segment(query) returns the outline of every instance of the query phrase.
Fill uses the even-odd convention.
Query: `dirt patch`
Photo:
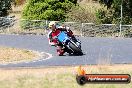
[[[42,54],[36,51],[34,51],[23,49],[14,48],[4,47],[0,47],[0,64],[5,64],[14,62],[13,63],[28,61],[30,61],[42,58],[42,57],[46,58],[49,56],[47,54],[43,53]]]

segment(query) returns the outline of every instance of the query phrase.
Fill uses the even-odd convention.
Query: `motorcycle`
[[[71,56],[71,54],[76,55],[83,55],[83,53],[81,47],[81,42],[78,40],[76,41],[69,36],[68,35],[66,32],[63,31],[59,33],[57,37],[58,41],[62,44],[66,52],[70,54]]]

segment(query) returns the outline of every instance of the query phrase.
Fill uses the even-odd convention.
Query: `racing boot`
[[[62,55],[66,52],[65,51],[62,47],[58,46],[57,49],[57,54],[60,56],[64,56]]]

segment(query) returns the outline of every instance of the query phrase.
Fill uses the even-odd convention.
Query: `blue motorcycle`
[[[57,37],[58,41],[62,44],[66,52],[70,54],[71,56],[71,54],[76,55],[83,55],[83,53],[81,49],[81,42],[78,40],[76,41],[69,36],[68,35],[65,31],[62,31],[62,33],[61,31]]]

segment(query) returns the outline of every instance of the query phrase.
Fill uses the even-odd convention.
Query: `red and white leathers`
[[[61,43],[60,44],[56,38],[61,31],[66,31],[69,36],[73,36],[73,32],[69,30],[69,31],[64,28],[58,28],[60,27],[56,28],[56,30],[54,31],[50,31],[48,34],[49,41],[50,43],[49,42],[50,46],[52,44],[56,46],[57,46],[57,52],[59,56],[63,55],[65,52],[64,48],[63,50],[63,45]]]
[[[73,32],[71,31],[69,27],[64,26],[60,26],[56,28],[59,29],[59,30],[68,32],[69,37],[70,36],[73,36]],[[51,32],[52,34],[52,29],[50,32],[49,30],[48,36],[47,36],[49,41],[49,45],[54,46],[55,44],[52,40],[51,42],[52,37]],[[57,35],[52,35],[55,36]]]
[[[52,32],[53,31],[49,31],[48,35],[47,35],[49,43],[49,45],[54,46],[56,44],[54,42],[50,41],[50,36]]]

